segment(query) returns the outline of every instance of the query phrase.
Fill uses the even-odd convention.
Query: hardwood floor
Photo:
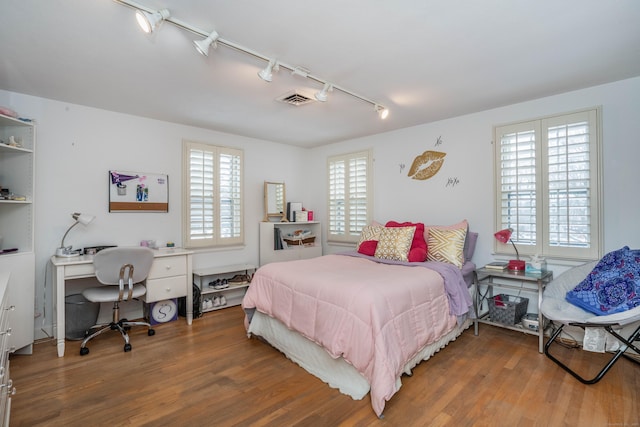
[[[209,313],[187,326],[184,319],[158,326],[156,335],[150,338],[140,327],[131,333],[133,352],[123,353],[123,340],[116,333],[104,335],[90,344],[90,355],[79,356],[79,341],[68,341],[65,358],[57,358],[54,341],[37,343],[31,356],[11,355],[11,375],[18,393],[12,399],[11,426],[15,426],[332,426],[640,426],[640,367],[625,359],[619,361],[599,384],[588,386],[582,385],[537,351],[537,337],[481,324],[479,336],[474,336],[472,327],[429,360],[416,367],[412,377],[403,377],[403,386],[387,404],[383,419],[378,419],[371,408],[368,394],[363,400],[355,401],[331,388],[284,357],[281,353],[257,339],[247,339],[240,306]],[[561,349],[579,366],[587,366],[587,359],[601,359],[601,355],[578,350]]]

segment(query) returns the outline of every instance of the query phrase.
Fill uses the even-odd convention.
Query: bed
[[[419,262],[386,258],[357,251],[350,251],[309,259],[266,264],[256,271],[242,304],[246,314],[245,324],[249,338],[257,335],[282,352],[290,359],[331,386],[356,399],[362,399],[369,392],[373,411],[380,417],[388,400],[401,388],[401,375],[409,373],[420,362],[427,359],[461,334],[475,315],[470,292],[475,266],[471,260],[477,235],[465,230],[465,242],[457,244],[463,252],[461,262],[457,265],[448,262],[429,260]],[[370,236],[363,236],[357,248]]]

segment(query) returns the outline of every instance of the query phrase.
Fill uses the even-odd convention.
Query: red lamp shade
[[[515,260],[510,260],[507,267],[509,270],[516,271],[524,271],[526,266],[526,262],[519,259],[519,254],[517,249],[511,238],[513,231],[510,227],[499,231],[494,234],[494,237],[500,242],[504,244],[510,242],[513,246],[516,253],[517,259]]]
[[[494,237],[499,241],[504,244],[508,243],[510,240],[512,235],[513,229],[509,228],[498,231],[494,235]]]

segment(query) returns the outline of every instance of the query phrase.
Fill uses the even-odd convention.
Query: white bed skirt
[[[330,386],[351,397],[356,400],[360,400],[369,392],[370,386],[367,380],[350,364],[342,358],[335,359],[325,350],[317,344],[297,333],[288,329],[282,322],[256,310],[252,318],[248,331],[248,336],[255,335],[263,338],[280,351],[288,358]],[[405,365],[403,372],[410,375],[413,368],[423,360],[427,360],[450,342],[454,340],[473,323],[467,319],[461,326],[457,326],[437,341],[424,347],[418,354]],[[401,385],[401,378],[397,377],[396,382],[397,390]]]

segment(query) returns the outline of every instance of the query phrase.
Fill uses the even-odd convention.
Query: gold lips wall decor
[[[434,176],[439,171],[443,164],[446,153],[435,151],[426,151],[415,158],[408,173],[408,176],[417,180],[426,180]]]

